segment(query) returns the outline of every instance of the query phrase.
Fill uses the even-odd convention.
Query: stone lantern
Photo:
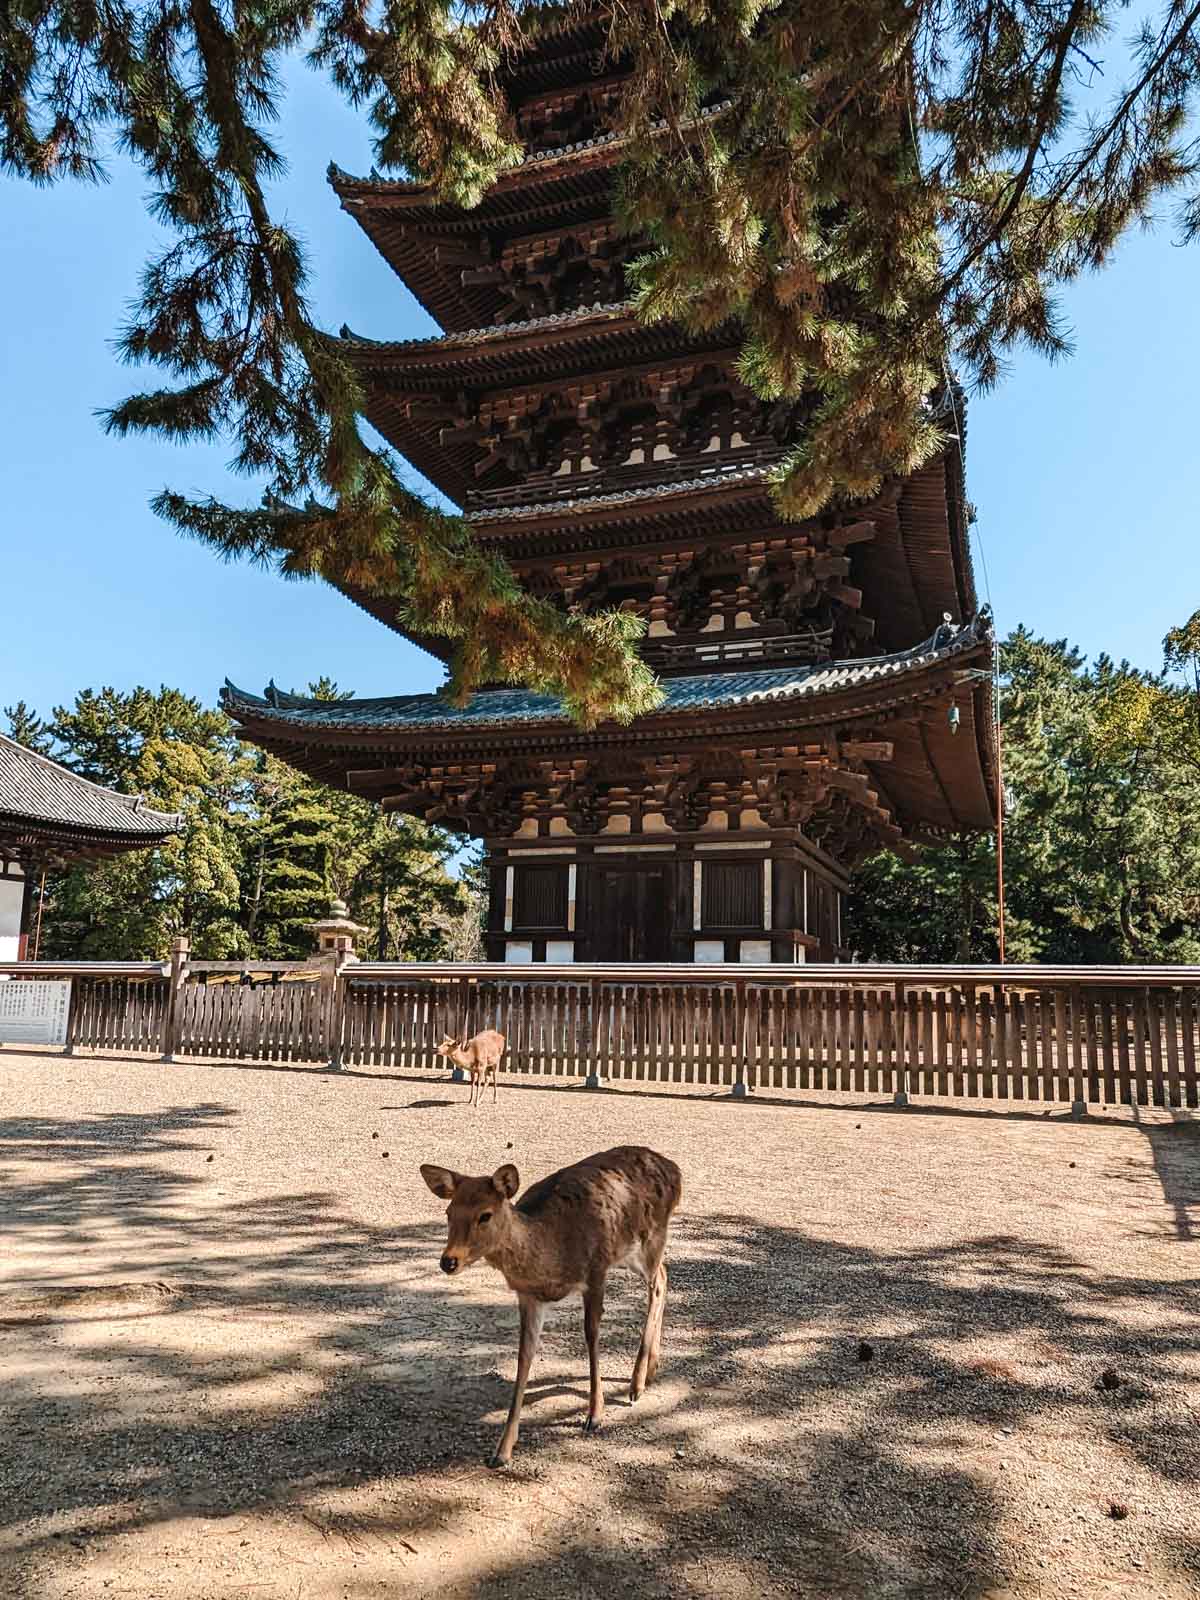
[[[329,913],[327,917],[306,926],[306,930],[316,937],[318,953],[334,952],[339,964],[346,960],[356,960],[355,938],[369,930],[351,920],[346,903],[337,897],[330,901]]]

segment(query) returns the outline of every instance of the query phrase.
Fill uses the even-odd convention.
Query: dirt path
[[[37,1600],[360,1600],[376,1596],[541,1600],[545,1597],[995,1597],[1200,1596],[1200,1125],[1190,1117],[1114,1111],[1085,1122],[948,1107],[908,1110],[502,1086],[499,1109],[467,1110],[464,1086],[369,1075],[0,1054],[0,1594]],[[515,1160],[525,1180],[616,1142],[647,1142],[680,1161],[686,1193],[673,1244],[663,1374],[636,1410],[623,1403],[643,1306],[636,1279],[615,1277],[603,1337],[609,1413],[603,1434],[585,1438],[586,1360],[577,1304],[551,1312],[513,1471],[494,1475],[483,1466],[503,1417],[515,1356],[515,1303],[484,1267],[451,1284],[437,1270],[443,1218],[415,1171],[422,1159],[481,1173]]]

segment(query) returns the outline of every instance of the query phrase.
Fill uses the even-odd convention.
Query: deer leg
[[[500,1442],[490,1464],[496,1467],[509,1465],[517,1439],[524,1394],[529,1374],[539,1343],[545,1312],[545,1303],[526,1295],[518,1296],[520,1311],[520,1338],[516,1379],[508,1417]]]
[[[657,1307],[651,1347],[646,1376],[647,1385],[654,1381],[659,1365],[661,1343],[668,1283],[668,1276],[665,1262],[660,1262],[657,1278]]]
[[[493,1103],[498,1105],[498,1063],[492,1067],[493,1091]]]
[[[652,1248],[642,1247],[642,1267],[648,1290],[647,1310],[641,1342],[635,1364],[630,1387],[630,1402],[636,1402],[653,1376],[658,1364],[658,1342],[661,1332],[662,1313],[666,1290],[666,1273],[662,1261],[665,1239]]]
[[[603,1424],[604,1400],[600,1372],[599,1338],[604,1299],[604,1283],[602,1279],[589,1285],[584,1294],[584,1324],[589,1356],[590,1390],[588,1415],[583,1427],[587,1433],[598,1431]]]

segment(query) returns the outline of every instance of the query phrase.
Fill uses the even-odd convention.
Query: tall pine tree
[[[1190,693],[1102,655],[1090,667],[1068,642],[1040,640],[1019,627],[1002,645],[1002,732],[1009,803],[1005,829],[1006,939],[1008,959],[1059,962],[1194,962],[1200,959],[1200,765]],[[910,867],[887,855],[868,861],[855,875],[847,924],[849,941],[864,959],[905,959],[919,962],[997,959],[995,840],[976,836],[924,851]]]

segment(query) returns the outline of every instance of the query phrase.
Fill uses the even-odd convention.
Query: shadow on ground
[[[152,1284],[75,1300],[16,1290],[0,1301],[0,1353],[107,1315],[139,1320],[120,1345],[125,1383],[168,1393],[172,1403],[151,1415],[84,1383],[52,1393],[19,1372],[4,1393],[5,1436],[15,1464],[0,1510],[9,1552],[53,1549],[52,1512],[84,1543],[180,1516],[293,1510],[328,1533],[330,1491],[373,1491],[372,1507],[350,1517],[353,1538],[416,1550],[436,1522],[505,1494],[546,1499],[560,1519],[548,1547],[490,1550],[485,1536],[476,1569],[443,1591],[483,1597],[759,1594],[913,1597],[980,1594],[1013,1578],[994,1466],[980,1467],[980,1438],[1038,1429],[1104,1441],[1166,1485],[1200,1482],[1200,1424],[1161,1402],[1187,1382],[1196,1350],[1199,1282],[1102,1273],[1062,1250],[981,1229],[954,1248],[927,1248],[916,1235],[899,1251],[847,1246],[740,1211],[680,1219],[675,1232],[664,1375],[643,1421],[615,1401],[633,1351],[638,1305],[624,1301],[607,1323],[605,1373],[612,1425],[598,1441],[575,1441],[578,1413],[549,1403],[586,1394],[574,1306],[570,1349],[552,1349],[535,1375],[517,1467],[500,1487],[480,1469],[507,1394],[516,1319],[511,1307],[452,1296],[434,1272],[442,1221],[377,1228],[346,1212],[339,1197],[311,1189],[219,1205],[191,1203],[201,1180],[161,1161],[238,1113],[228,1104],[197,1104],[146,1116],[0,1123],[0,1159],[34,1163],[3,1174],[6,1236],[50,1229],[68,1254],[102,1233],[156,1240]],[[1196,1193],[1195,1126],[1147,1131],[1184,1240]],[[264,1329],[214,1358],[171,1336],[170,1324],[193,1316]],[[214,1396],[275,1377],[309,1378],[303,1398],[245,1413],[211,1404]],[[1196,1536],[1182,1528],[1157,1554],[1175,1572],[1200,1572]],[[978,1359],[980,1331],[1029,1355],[1017,1365]],[[113,1360],[107,1343],[70,1338],[70,1360],[84,1367]],[[574,1509],[564,1451],[568,1442],[587,1472]],[[298,1331],[289,1343],[265,1335],[282,1320]],[[1112,1393],[1097,1384],[1110,1367],[1122,1380]]]

